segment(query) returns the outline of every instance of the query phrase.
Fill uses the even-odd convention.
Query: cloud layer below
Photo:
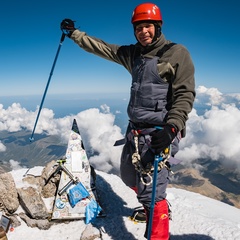
[[[201,158],[210,158],[216,161],[222,161],[231,164],[235,164],[240,170],[240,162],[239,158],[240,152],[239,143],[238,139],[240,134],[240,112],[239,108],[240,104],[240,94],[223,94],[214,88],[207,89],[203,86],[197,87],[197,95],[194,108],[190,114],[187,124],[187,136],[181,140],[180,149],[177,157],[183,160],[183,163],[190,165],[195,160]],[[120,157],[122,146],[114,147],[115,141],[124,137],[124,133],[121,132],[121,128],[114,123],[115,119],[115,115],[111,113],[109,105],[102,105],[98,108],[93,108],[80,112],[76,115],[71,115],[60,118],[55,118],[54,113],[51,109],[43,108],[41,112],[35,133],[41,134],[56,135],[60,136],[62,141],[67,143],[70,129],[74,118],[76,119],[87,151],[94,155],[89,159],[98,169],[106,172],[119,171]],[[32,131],[38,110],[34,111],[29,111],[24,108],[18,103],[14,103],[5,109],[0,103],[0,131],[16,132],[25,130]],[[7,150],[5,145],[0,140],[0,151],[2,152]]]

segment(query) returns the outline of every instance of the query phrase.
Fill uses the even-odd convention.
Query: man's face
[[[151,43],[154,37],[155,33],[155,28],[154,24],[150,23],[143,23],[136,25],[135,30],[135,35],[137,39],[140,43],[142,46],[146,46]]]

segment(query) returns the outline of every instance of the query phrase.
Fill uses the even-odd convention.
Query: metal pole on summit
[[[57,60],[62,44],[65,38],[65,34],[63,33],[62,33],[59,45],[55,57],[50,73],[45,89],[41,102],[39,109],[34,126],[31,136],[29,139],[31,143],[34,139],[33,136],[35,131],[40,114],[47,92],[53,73]]]

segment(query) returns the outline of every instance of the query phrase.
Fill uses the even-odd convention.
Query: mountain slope
[[[240,177],[238,181],[232,180],[228,177],[230,170],[225,169],[225,174],[221,174],[222,169],[215,169],[214,172],[209,170],[206,167],[204,171],[200,173],[200,171],[196,169],[183,167],[182,169],[176,170],[174,175],[169,179],[171,179],[169,187],[181,188],[192,192],[199,193],[203,195],[223,202],[236,207],[240,209]],[[232,177],[234,175],[232,171]],[[222,181],[222,184],[218,183]]]

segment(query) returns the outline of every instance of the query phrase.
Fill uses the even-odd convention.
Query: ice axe
[[[37,124],[42,108],[47,92],[53,73],[57,60],[62,44],[65,38],[65,34],[63,33],[62,33],[59,45],[55,57],[50,73],[45,89],[41,102],[37,116],[35,122],[33,130],[30,138],[29,139],[31,143],[34,139],[33,137],[34,135],[34,134]]]

